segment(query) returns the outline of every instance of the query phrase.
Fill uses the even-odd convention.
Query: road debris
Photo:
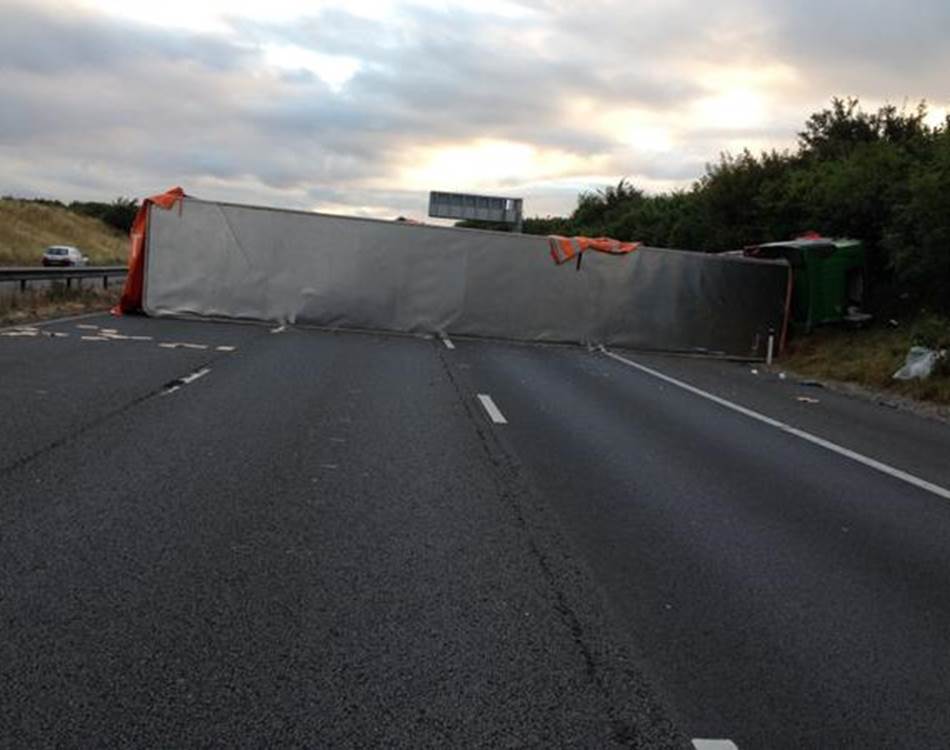
[[[920,346],[912,346],[907,354],[904,365],[893,374],[892,378],[896,380],[927,379],[932,373],[939,360],[946,358],[947,354],[946,350],[939,351]]]

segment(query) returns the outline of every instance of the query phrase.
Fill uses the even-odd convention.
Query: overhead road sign
[[[521,231],[523,199],[517,198],[431,191],[429,201],[429,216],[435,218],[470,220],[513,224],[516,231]]]

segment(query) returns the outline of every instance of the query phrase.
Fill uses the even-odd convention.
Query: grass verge
[[[49,288],[41,290],[32,290],[0,299],[0,325],[5,326],[30,323],[47,319],[98,311],[108,310],[116,303],[121,295],[121,285],[115,285],[109,289],[66,289],[64,284],[55,284]]]
[[[944,358],[930,378],[925,380],[897,381],[892,376],[903,364],[909,348],[915,344],[937,349],[950,348],[950,320],[936,316],[921,315],[914,321],[894,327],[881,324],[859,330],[836,328],[822,328],[793,339],[777,365],[802,375],[852,383],[871,389],[895,394],[906,398],[946,405],[950,404],[950,358]]]
[[[96,218],[82,215],[61,206],[46,205],[30,201],[2,198],[0,202],[0,266],[39,265],[44,248],[54,244],[75,245],[86,254],[94,265],[122,264],[126,261],[128,250],[128,237]]]

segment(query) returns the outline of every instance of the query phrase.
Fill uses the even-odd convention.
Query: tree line
[[[926,102],[910,110],[888,106],[865,112],[856,98],[834,98],[829,107],[809,116],[793,150],[721,155],[690,188],[652,196],[623,179],[618,185],[580,194],[574,211],[567,217],[529,218],[523,224],[526,233],[602,236],[641,241],[650,245],[706,252],[733,250],[755,243],[791,239],[811,229],[829,237],[850,237],[864,240],[878,303],[900,298],[950,311],[950,116],[939,126],[928,126]]]

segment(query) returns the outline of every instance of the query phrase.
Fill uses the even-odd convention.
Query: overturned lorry
[[[781,336],[786,320],[791,283],[787,261],[726,257],[634,245],[622,255],[592,252],[582,265],[553,263],[551,241],[544,237],[338,216],[194,199],[178,189],[145,201],[134,228],[129,280],[120,308],[158,316],[187,316],[272,321],[322,327],[598,345],[752,358],[764,357],[769,335]]]
[[[811,233],[797,239],[749,246],[742,253],[747,257],[766,259],[786,259],[792,268],[793,287],[789,319],[796,328],[807,331],[818,325],[849,320],[858,323],[866,321],[870,316],[861,312],[865,299],[867,268],[865,249],[860,241],[853,239],[833,239]]]

